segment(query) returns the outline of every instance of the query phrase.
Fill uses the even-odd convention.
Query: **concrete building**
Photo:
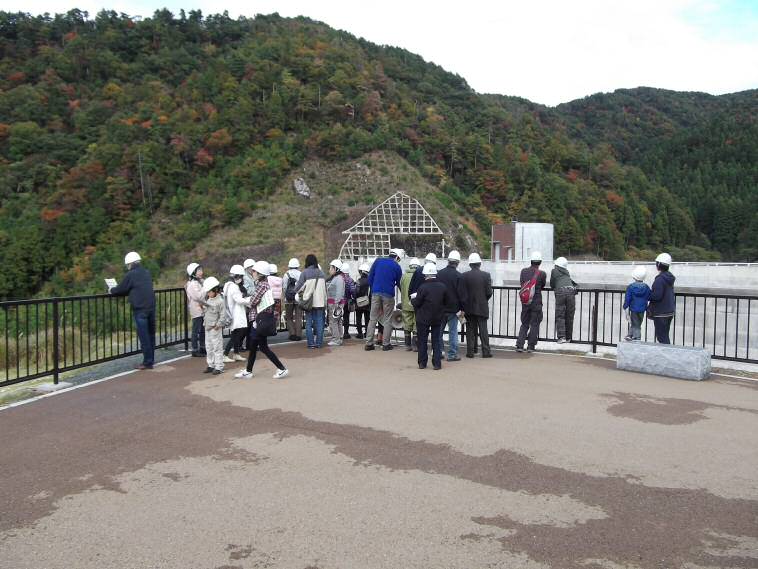
[[[493,225],[491,231],[491,259],[496,262],[501,261],[515,261],[520,262],[529,259],[532,251],[541,251],[544,260],[553,260],[554,226],[548,223],[523,223],[514,221],[509,224]]]

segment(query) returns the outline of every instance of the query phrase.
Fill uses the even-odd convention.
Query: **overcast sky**
[[[372,2],[329,0],[225,0],[212,2],[205,0],[33,0],[27,5],[14,0],[0,0],[0,8],[7,11],[26,10],[36,14],[62,12],[77,7],[93,15],[103,7],[132,15],[150,16],[156,8],[166,7],[172,11],[199,9],[208,14],[226,10],[234,17],[277,12],[283,16],[304,15],[377,43],[401,46],[464,77],[476,91],[519,96],[550,106],[602,91],[628,87],[645,86],[719,94],[758,88],[758,0],[636,0],[482,1],[478,0],[423,2],[388,0]]]

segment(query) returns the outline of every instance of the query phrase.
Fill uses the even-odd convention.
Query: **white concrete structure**
[[[533,223],[511,222],[513,223],[492,226],[491,233],[491,256],[492,260],[515,261],[521,262],[529,259],[532,252],[537,251],[542,252],[543,260],[553,260],[554,228],[553,224],[547,223]]]

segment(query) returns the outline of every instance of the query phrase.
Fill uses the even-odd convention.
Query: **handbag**
[[[368,306],[370,302],[369,295],[364,295],[366,296],[361,296],[356,299],[356,305],[360,308],[364,308]]]
[[[274,314],[273,310],[269,311],[257,313],[256,320],[256,331],[259,336],[275,336],[277,333]]]

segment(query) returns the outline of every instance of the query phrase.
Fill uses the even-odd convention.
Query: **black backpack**
[[[295,302],[295,294],[296,280],[290,275],[288,275],[287,283],[285,291],[285,300],[288,302]]]

